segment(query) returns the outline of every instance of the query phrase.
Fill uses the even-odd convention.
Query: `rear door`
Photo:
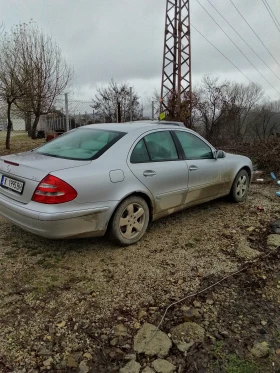
[[[156,209],[155,213],[180,206],[184,203],[186,196],[188,181],[188,169],[184,160],[179,157],[175,144],[170,131],[160,130],[149,134],[145,136],[136,143],[129,156],[128,163],[131,170],[138,180],[148,188],[153,195],[156,203]]]
[[[190,203],[214,197],[224,194],[226,190],[225,178],[226,168],[226,164],[224,159],[215,159],[213,155],[213,149],[202,139],[194,134],[187,131],[176,130],[174,132],[179,142],[182,147],[189,173],[188,192],[186,203]]]

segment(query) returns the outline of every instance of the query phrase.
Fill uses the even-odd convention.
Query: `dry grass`
[[[33,140],[29,137],[28,136],[26,132],[20,131],[13,131],[11,134],[11,138],[10,145],[11,149],[7,150],[5,147],[6,136],[6,132],[0,132],[0,155],[12,154],[27,151],[35,148],[39,146],[45,142],[45,140],[43,139],[39,139]]]

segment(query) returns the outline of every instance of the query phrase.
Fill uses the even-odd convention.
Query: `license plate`
[[[22,194],[24,185],[24,183],[11,178],[7,177],[3,175],[2,176],[0,185],[5,188],[13,191],[17,193]]]

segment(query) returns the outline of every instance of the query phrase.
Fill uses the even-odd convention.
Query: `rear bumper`
[[[99,204],[90,208],[78,208],[78,203],[75,210],[70,211],[48,212],[36,211],[9,199],[0,195],[0,215],[23,229],[40,236],[53,239],[102,236],[106,231],[108,222],[111,216],[114,206],[111,201],[107,206],[102,206]],[[61,204],[59,208],[64,207]]]

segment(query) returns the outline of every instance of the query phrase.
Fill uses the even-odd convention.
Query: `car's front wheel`
[[[243,202],[247,197],[249,190],[250,181],[248,173],[246,170],[242,169],[237,175],[232,186],[231,193],[231,198],[232,198],[234,202]]]
[[[113,216],[110,227],[110,235],[113,240],[122,245],[129,245],[134,243],[141,239],[145,233],[149,222],[149,210],[148,206],[146,202],[143,198],[136,196],[131,196],[124,200],[117,208]]]

